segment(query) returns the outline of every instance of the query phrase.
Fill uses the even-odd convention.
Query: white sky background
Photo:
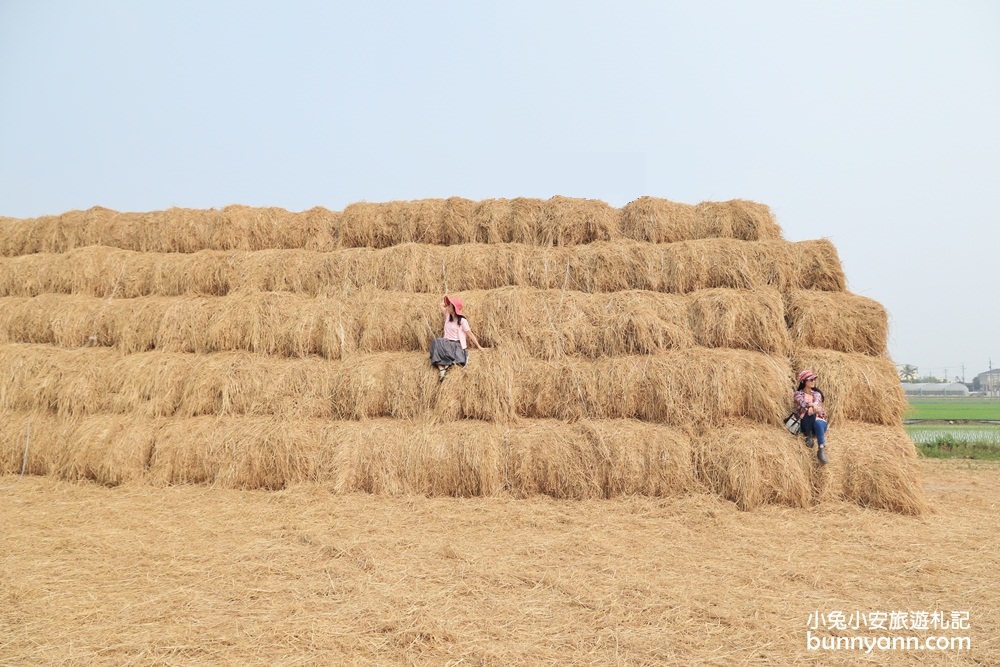
[[[317,205],[339,211],[352,202],[438,197],[587,197],[621,206],[643,194],[689,203],[745,197],[770,205],[789,240],[829,238],[838,248],[851,291],[877,300],[890,311],[890,352],[895,362],[917,365],[922,374],[974,375],[1000,362],[1000,5],[993,0],[683,1],[380,1],[0,0],[0,216],[31,217],[100,205],[123,211],[221,207],[235,203],[303,210]]]

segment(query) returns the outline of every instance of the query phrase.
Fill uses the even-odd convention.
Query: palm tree
[[[907,364],[898,369],[899,377],[902,382],[912,382],[917,378],[918,368],[909,364]]]

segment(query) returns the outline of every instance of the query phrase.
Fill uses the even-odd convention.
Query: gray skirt
[[[436,366],[448,366],[456,364],[464,366],[467,362],[467,351],[462,348],[459,341],[448,340],[443,338],[435,338],[432,342],[430,349],[430,359],[432,364]]]

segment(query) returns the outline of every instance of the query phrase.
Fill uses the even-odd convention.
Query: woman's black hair
[[[823,393],[818,387],[814,386],[813,391],[820,394],[821,399],[826,399]],[[797,388],[797,391],[803,391],[805,384],[804,380],[803,382],[800,382]]]
[[[460,325],[463,318],[464,319],[468,320],[467,319],[464,315],[458,314],[456,313],[455,318],[456,316],[455,322]],[[454,320],[452,320],[452,315],[449,311],[447,315],[449,323],[450,322]]]

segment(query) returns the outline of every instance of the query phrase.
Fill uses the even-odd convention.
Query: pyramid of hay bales
[[[0,220],[0,471],[93,480],[100,483],[197,484],[273,489],[304,481],[324,482],[335,492],[408,493],[463,496],[548,494],[562,499],[714,492],[748,509],[770,502],[798,507],[836,498],[910,514],[923,510],[915,449],[900,424],[906,403],[887,349],[887,313],[872,300],[848,292],[836,249],[826,240],[787,242],[767,206],[745,201],[682,204],[644,196],[618,210],[598,200],[555,199],[435,200],[351,205],[341,212],[246,208],[125,213],[99,208],[45,218]],[[828,397],[830,465],[824,466],[782,427],[796,371],[814,368]],[[463,297],[471,324],[488,351],[472,351],[469,365],[439,382],[426,356],[431,339],[441,331],[440,297],[446,293]]]

